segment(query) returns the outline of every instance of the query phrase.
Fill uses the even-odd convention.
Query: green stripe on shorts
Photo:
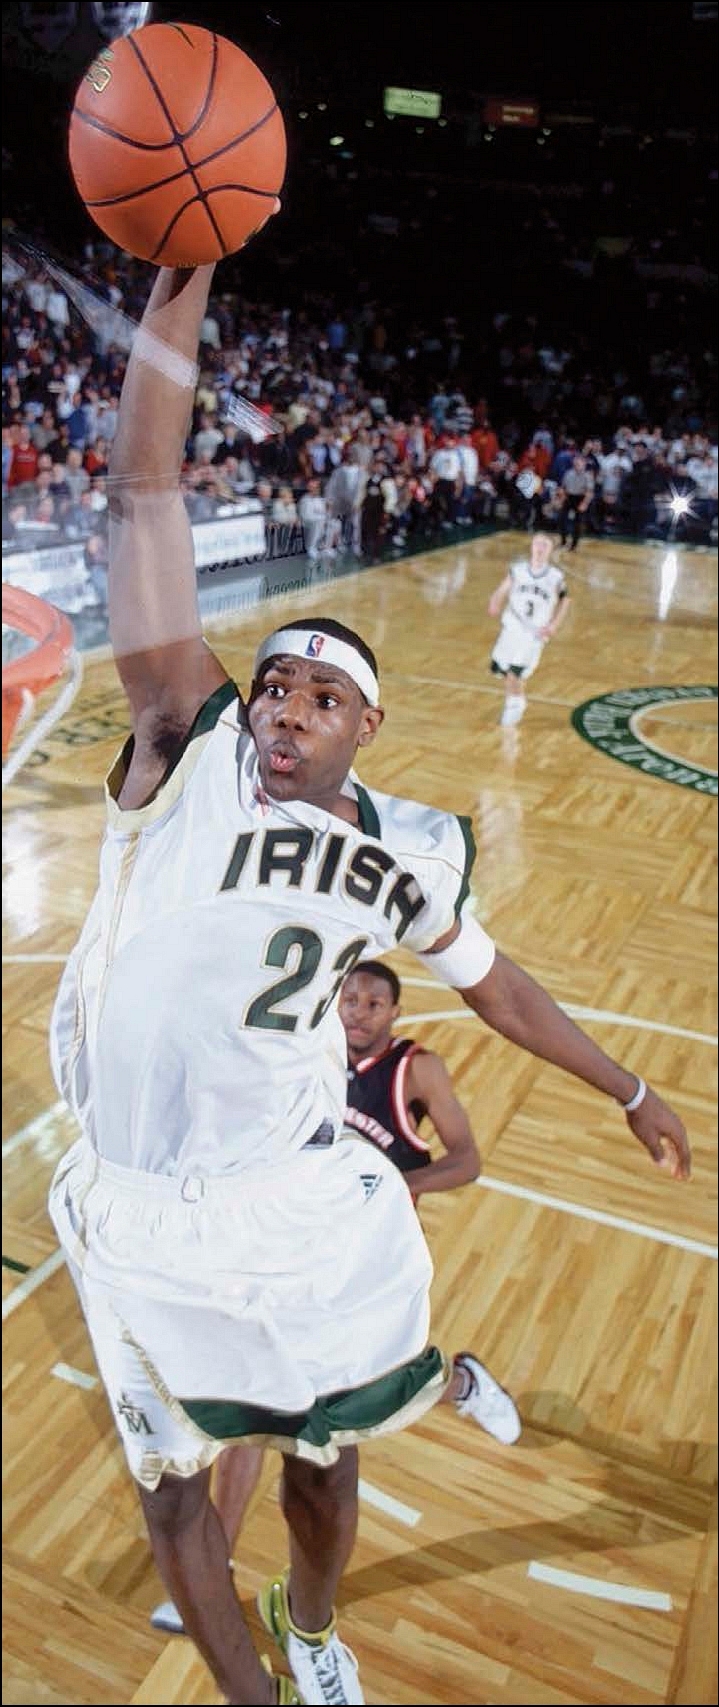
[[[309,1411],[293,1414],[227,1400],[180,1399],[181,1406],[192,1422],[210,1437],[228,1442],[250,1437],[276,1443],[283,1451],[294,1450],[300,1455],[322,1459],[326,1448],[347,1443],[411,1422],[439,1397],[447,1381],[447,1367],[440,1350],[431,1346],[414,1359],[383,1376],[361,1387],[335,1392],[318,1399]],[[429,1387],[435,1389],[430,1400]]]

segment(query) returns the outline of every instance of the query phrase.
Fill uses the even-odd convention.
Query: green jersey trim
[[[359,826],[364,834],[381,841],[381,830],[380,821],[374,804],[369,794],[362,784],[355,780],[355,785],[359,818]]]
[[[466,816],[457,815],[457,821],[463,838],[465,851],[465,863],[459,891],[455,903],[455,918],[459,917],[469,892],[471,874],[476,857],[476,848],[471,819]]]
[[[293,1414],[227,1400],[179,1399],[183,1410],[197,1428],[210,1437],[227,1441],[258,1438],[287,1451],[322,1460],[329,1449],[396,1428],[406,1412],[418,1415],[441,1396],[448,1379],[448,1369],[440,1350],[430,1346],[413,1360],[361,1387],[335,1392],[318,1399],[308,1411]]]

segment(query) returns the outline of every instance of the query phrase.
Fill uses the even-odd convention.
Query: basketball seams
[[[195,170],[211,163],[223,154],[248,139],[266,124],[278,109],[276,101],[273,101],[272,105],[250,126],[227,143],[202,158],[195,163]],[[264,193],[276,195],[277,191]]]
[[[207,203],[205,193],[196,175],[195,169],[187,155],[182,136],[178,131],[161,90],[156,82],[152,72],[133,37],[129,35],[126,39],[142,67],[164,115],[173,132],[173,139],[179,147],[186,164],[187,170],[195,185],[197,192],[197,198],[201,201],[220,247],[222,257],[228,252],[220,229]],[[164,244],[166,237],[154,252],[158,255]],[[176,221],[175,215],[170,230]]]
[[[147,152],[163,152],[178,145],[174,137],[163,143],[146,143],[129,137],[123,132],[116,131],[106,123],[96,117],[76,108],[73,115],[73,121],[78,120],[108,136],[112,140],[122,143],[131,148]]]
[[[183,135],[183,141],[189,139],[200,128],[206,116],[214,90],[219,59],[218,38],[215,32],[212,32],[212,61],[207,91],[198,116],[191,127]]]
[[[124,202],[132,201],[157,189],[164,188],[187,174],[184,166],[183,168],[136,190],[126,192],[119,196],[94,200],[86,200],[85,205],[89,208],[117,206]],[[194,171],[197,172],[244,142],[251,133],[248,131],[241,134],[230,142],[195,163]],[[257,186],[240,183],[234,183],[230,185],[214,186],[202,192],[206,195],[211,194],[215,187],[232,188],[273,200],[279,192],[279,185],[277,190],[267,190]],[[256,130],[269,119],[277,109],[275,104],[252,129]],[[177,146],[169,144],[164,146]]]
[[[124,203],[133,201],[158,189],[166,188],[170,184],[188,175],[184,168],[163,179],[157,180],[139,189],[127,192],[119,196],[95,201],[85,200],[85,206],[89,209],[117,207]],[[216,190],[233,190],[271,200],[276,199],[276,192],[264,190],[251,185],[234,181],[229,183],[211,185],[208,189],[200,188],[200,194],[191,200],[203,200],[213,195]]]

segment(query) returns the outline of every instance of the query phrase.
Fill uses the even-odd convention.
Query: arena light
[[[673,517],[676,521],[683,516],[692,514],[690,497],[674,492],[671,497],[669,506]]]
[[[330,138],[330,146],[335,147],[341,147],[346,139],[341,135],[335,135]]]
[[[419,118],[438,119],[441,113],[442,98],[440,93],[432,91],[394,87],[385,87],[383,101],[385,113],[389,116],[397,114]]]

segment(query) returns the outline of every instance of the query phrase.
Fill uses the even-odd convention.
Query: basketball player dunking
[[[358,634],[329,619],[298,620],[268,636],[257,653],[248,705],[201,635],[191,531],[179,484],[212,268],[159,272],[125,374],[110,470],[110,634],[130,707],[134,732],[109,776],[98,893],[63,975],[51,1025],[56,1080],[80,1124],[81,1138],[58,1165],[49,1207],[79,1294],[116,1425],[138,1487],[156,1562],[185,1624],[229,1704],[363,1702],[356,1660],[337,1634],[332,1607],[358,1523],[356,1440],[410,1423],[436,1401],[460,1398],[467,1376],[427,1343],[431,1260],[401,1173],[377,1149],[340,1135],[346,1095],[344,1038],[336,1007],[342,980],[361,957],[409,947],[493,1029],[619,1102],[636,1139],[676,1180],[689,1177],[689,1150],[682,1122],[645,1083],[602,1052],[519,967],[499,953],[466,906],[473,850],[469,825],[448,812],[365,789],[352,770],[356,754],[378,736],[383,719],[376,658]],[[247,1438],[281,1447],[290,1563],[260,1594],[260,1615],[287,1658],[294,1680],[268,1676],[252,1643],[228,1568],[226,1539],[209,1496],[209,1466],[229,1444]]]

